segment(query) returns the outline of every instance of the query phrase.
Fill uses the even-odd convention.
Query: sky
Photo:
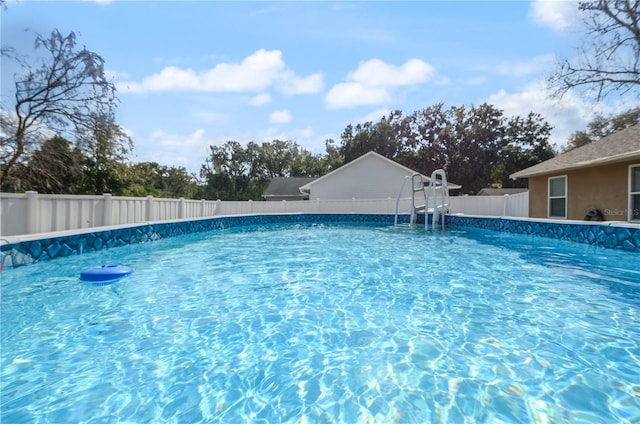
[[[577,1],[317,1],[232,1],[26,1],[8,1],[1,13],[1,43],[33,58],[35,34],[49,35],[55,28],[65,35],[74,31],[80,44],[101,56],[120,101],[116,121],[133,139],[132,162],[153,161],[197,173],[210,153],[209,146],[232,140],[243,144],[290,140],[314,154],[325,153],[325,139],[338,141],[347,125],[375,121],[396,109],[407,115],[441,102],[448,106],[477,106],[486,102],[504,111],[506,117],[539,113],[553,128],[550,141],[560,148],[573,131],[584,130],[597,113],[607,116],[635,107],[632,100],[620,98],[598,103],[575,92],[554,98],[546,81],[561,59],[576,56],[582,30]],[[16,67],[3,58],[1,78],[2,108],[11,109]]]

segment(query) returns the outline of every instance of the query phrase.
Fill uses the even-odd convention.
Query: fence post
[[[27,234],[31,234],[38,233],[40,228],[39,223],[39,212],[38,193],[35,191],[25,191],[26,199],[26,222],[25,229]]]
[[[152,222],[155,220],[154,209],[154,200],[153,196],[147,196],[146,206],[147,208],[146,215],[146,219],[148,222]]]
[[[507,216],[508,210],[508,208],[509,194],[504,194],[503,203],[503,216]]]
[[[105,226],[112,225],[112,195],[109,193],[103,193],[103,212],[102,223],[101,225]]]
[[[202,199],[200,201],[200,217],[203,218],[205,217],[205,201],[206,200]]]
[[[179,197],[179,217],[180,219],[184,219],[185,217],[185,200],[182,196],[180,199]]]

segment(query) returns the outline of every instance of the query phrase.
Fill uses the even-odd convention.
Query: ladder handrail
[[[443,208],[442,219],[442,229],[444,229],[446,212],[446,207],[449,203],[449,196],[445,171],[442,169],[438,169],[433,171],[430,178],[429,185],[426,196],[425,211],[425,228],[428,228],[428,207],[430,198],[433,193],[434,201],[432,224],[432,229],[435,229],[436,223],[439,219],[440,212],[439,208]],[[436,186],[437,176],[441,176],[441,187],[442,191],[441,198],[442,202],[440,207],[437,202],[437,184]]]
[[[397,225],[397,221],[399,208],[399,202],[403,192],[406,181],[409,178],[411,178],[411,176],[405,176],[402,183],[400,191],[396,200],[395,212],[394,225],[395,226]]]
[[[423,193],[424,200],[426,203],[426,196],[424,190],[424,181],[421,174],[415,173],[411,175],[412,196],[411,205],[410,225],[416,223],[417,219],[417,210],[415,200],[415,193],[419,190]],[[419,184],[419,189],[415,187],[416,183],[417,179]]]
[[[424,181],[422,174],[418,173],[414,173],[409,176],[405,176],[402,183],[400,191],[396,200],[395,214],[394,221],[394,226],[397,226],[397,222],[399,210],[399,202],[402,196],[407,179],[411,178],[411,205],[410,218],[410,222],[412,225],[417,218],[417,216],[415,201],[415,192],[417,191],[415,185],[415,181],[419,180],[420,191],[424,192],[423,193],[425,204],[426,206],[426,197]]]

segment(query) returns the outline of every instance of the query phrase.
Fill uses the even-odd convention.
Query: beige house
[[[640,221],[640,125],[636,125],[603,138],[595,142],[578,148],[536,165],[512,174],[511,178],[529,178],[529,217],[536,218],[571,219],[578,220]]]

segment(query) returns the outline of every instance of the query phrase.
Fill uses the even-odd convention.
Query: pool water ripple
[[[0,417],[7,422],[182,422],[186,423],[371,422],[637,422],[640,418],[640,325],[640,282],[636,255],[558,241],[473,230],[452,230],[440,233],[368,227],[301,226],[236,232],[227,231],[179,237],[57,260],[2,273],[2,356]],[[135,274],[111,286],[93,287],[77,281],[82,268],[115,261],[133,267]]]

